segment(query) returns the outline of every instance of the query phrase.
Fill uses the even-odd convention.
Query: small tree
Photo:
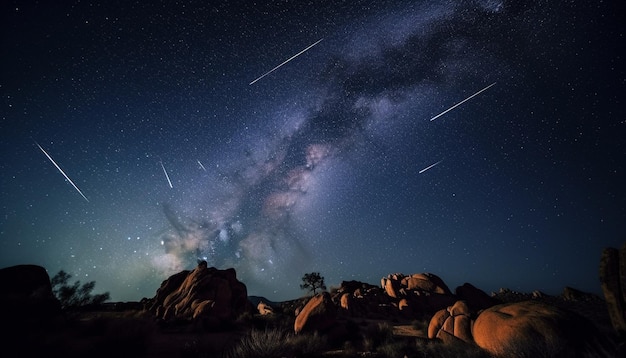
[[[301,289],[306,289],[313,292],[314,296],[317,289],[326,290],[326,287],[324,283],[324,277],[321,276],[319,272],[306,273],[302,278],[303,284],[300,285]]]
[[[109,293],[92,295],[91,293],[95,286],[95,281],[88,282],[81,285],[80,281],[75,281],[73,285],[69,285],[68,281],[72,276],[61,269],[51,280],[52,290],[53,293],[60,302],[63,309],[73,309],[82,307],[88,305],[96,305],[101,304],[110,299]]]

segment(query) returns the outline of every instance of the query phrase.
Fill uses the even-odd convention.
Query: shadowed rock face
[[[294,330],[296,334],[302,332],[323,331],[329,329],[335,323],[336,315],[336,308],[328,292],[323,292],[310,299],[297,316],[294,325]]]
[[[600,262],[600,277],[601,287],[605,298],[608,311],[614,328],[625,344],[626,342],[626,242],[620,249],[614,248],[606,248],[603,250]]]
[[[465,283],[461,286],[458,286],[455,291],[458,299],[466,302],[470,309],[477,311],[502,303],[498,300],[490,296],[483,291],[477,288],[469,283]]]
[[[56,315],[61,312],[61,305],[52,292],[52,288],[49,276],[47,272],[43,267],[35,265],[18,265],[0,269],[0,313],[3,319],[13,321],[28,319],[45,319]]]
[[[505,356],[515,351],[518,356],[527,357],[539,356],[546,357],[600,357],[611,356],[612,348],[609,340],[598,332],[593,323],[579,315],[547,304],[533,301],[523,301],[514,303],[500,304],[487,309],[478,315],[473,325],[472,331],[474,340],[478,346],[497,356]]]
[[[194,319],[207,320],[217,325],[223,322],[235,319],[239,315],[249,310],[251,306],[247,298],[247,290],[246,285],[236,279],[236,273],[234,269],[219,270],[213,267],[208,268],[205,262],[201,262],[195,270],[182,272],[172,276],[163,282],[157,293],[154,304],[152,309],[157,318],[165,320],[189,320]]]

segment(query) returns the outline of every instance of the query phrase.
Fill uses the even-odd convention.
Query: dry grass
[[[326,339],[316,334],[304,335],[297,335],[277,329],[259,330],[254,329],[245,336],[230,350],[224,356],[228,358],[262,358],[285,357],[315,357],[319,356],[328,349]]]
[[[234,324],[217,331],[207,331],[184,322],[175,325],[161,326],[150,317],[136,311],[123,312],[94,312],[13,333],[9,347],[14,348],[23,356],[48,356],[106,358],[118,356],[165,358],[175,357],[190,358],[217,357],[231,358],[240,357],[412,357],[442,357],[491,358],[488,353],[474,345],[460,343],[452,345],[426,339],[428,320],[410,321],[393,323],[388,321],[363,319],[340,322],[345,328],[343,335],[335,337],[310,334],[294,335],[293,330],[293,316],[285,315],[262,316],[251,314],[240,317]],[[547,356],[545,350],[536,356]],[[512,350],[522,351],[518,346]]]

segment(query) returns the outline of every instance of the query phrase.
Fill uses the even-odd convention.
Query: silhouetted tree
[[[317,289],[326,290],[326,287],[324,283],[324,277],[321,276],[319,272],[306,273],[302,278],[303,284],[300,285],[301,289],[306,289],[313,292],[314,296]]]
[[[70,286],[69,281],[72,276],[61,269],[51,280],[52,289],[53,293],[60,302],[63,309],[73,309],[82,307],[88,305],[96,305],[101,304],[110,299],[110,295],[108,292],[101,294],[92,295],[92,292],[95,286],[95,281],[91,281],[83,284],[79,281],[76,281]]]

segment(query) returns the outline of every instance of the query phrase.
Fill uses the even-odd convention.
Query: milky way
[[[596,292],[598,256],[604,246],[619,246],[626,223],[624,163],[623,49],[615,43],[625,32],[618,12],[606,4],[556,6],[542,1],[526,3],[487,1],[431,1],[337,2],[315,6],[283,2],[208,5],[201,3],[148,5],[84,3],[51,9],[38,3],[14,4],[7,14],[3,37],[2,82],[4,109],[2,125],[0,260],[2,266],[28,262],[44,265],[52,275],[62,268],[81,280],[96,280],[98,289],[109,291],[115,301],[152,297],[162,280],[203,260],[218,268],[234,267],[250,292],[278,300],[305,294],[298,286],[304,272],[320,271],[330,287],[351,278],[375,284],[388,273],[434,272],[452,287],[469,281],[487,291],[506,286],[516,289],[555,292],[568,285]],[[86,202],[33,145],[33,138],[45,148],[89,198]]]

